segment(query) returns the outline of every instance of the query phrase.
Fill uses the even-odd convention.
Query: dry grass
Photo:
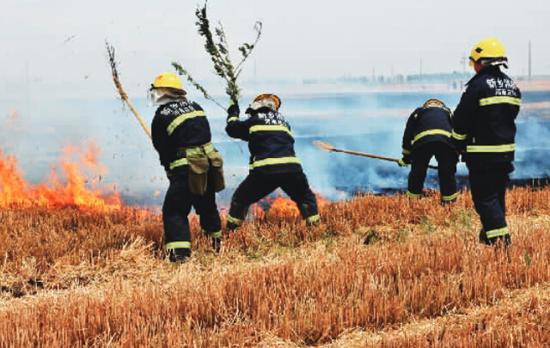
[[[550,323],[550,285],[539,286],[507,292],[502,300],[493,305],[473,306],[462,311],[432,319],[413,321],[398,328],[371,332],[357,331],[344,334],[340,338],[325,346],[325,348],[350,347],[428,347],[432,346],[453,347],[467,346],[478,347],[494,346],[499,347],[544,347],[550,345],[550,335],[547,328]],[[287,347],[296,347],[294,343],[278,340],[279,345]],[[273,338],[273,342],[277,342],[277,338]]]
[[[222,255],[214,256],[205,237],[194,234],[194,260],[179,267],[165,263],[162,253],[162,228],[159,217],[132,210],[107,213],[83,213],[76,210],[4,210],[0,212],[0,347],[159,346],[289,346],[331,343],[336,346],[536,346],[548,343],[550,267],[550,190],[515,189],[509,193],[509,214],[515,242],[508,252],[479,245],[476,240],[479,226],[467,195],[452,209],[439,207],[436,195],[414,202],[402,196],[384,197],[366,196],[324,207],[324,225],[311,230],[293,217],[269,216],[247,224],[236,234],[227,237]],[[193,231],[198,231],[197,220],[192,220]],[[370,245],[362,244],[367,235]]]

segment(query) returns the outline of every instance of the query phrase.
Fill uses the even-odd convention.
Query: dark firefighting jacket
[[[447,107],[430,106],[426,107],[418,108],[409,116],[403,136],[402,147],[404,156],[408,156],[417,148],[425,144],[433,142],[441,142],[446,143],[452,146],[450,138],[452,130],[451,119],[451,112]]]
[[[152,138],[153,144],[159,155],[161,164],[164,166],[167,172],[172,172],[183,169],[187,164],[185,150],[191,148],[204,145],[209,144],[211,140],[211,133],[209,123],[203,110],[197,103],[182,99],[169,102],[158,107],[152,122]]]
[[[246,112],[248,119],[241,121],[237,115],[229,115],[227,119],[226,131],[229,136],[247,141],[250,153],[250,157],[249,166],[251,171],[266,173],[281,173],[302,171],[301,165],[299,160],[296,156],[294,148],[294,139],[292,134],[290,125],[281,114],[267,107],[263,107],[255,111],[249,107]]]
[[[459,150],[465,152],[465,162],[509,162],[514,160],[516,127],[515,120],[520,110],[521,98],[521,92],[513,81],[497,67],[486,67],[469,81],[452,119],[453,127],[452,139]]]

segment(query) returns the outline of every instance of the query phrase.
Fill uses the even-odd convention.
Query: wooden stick
[[[349,154],[357,156],[372,158],[377,159],[399,163],[400,160],[397,158],[389,157],[368,153],[342,149],[337,148],[330,144],[325,142],[319,141],[314,141],[313,144],[323,150],[331,152],[336,152]],[[429,165],[429,169],[439,169],[435,166]]]
[[[144,120],[139,113],[135,108],[129,99],[127,94],[124,89],[120,81],[118,72],[117,67],[117,63],[115,57],[115,50],[113,46],[106,42],[106,46],[109,58],[110,67],[111,67],[113,81],[122,101],[127,105],[132,113],[140,124],[142,128],[150,139],[152,139],[151,131]]]

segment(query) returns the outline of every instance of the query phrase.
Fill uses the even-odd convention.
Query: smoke
[[[549,155],[550,147],[550,118],[542,118],[531,114],[519,119],[517,123],[518,129],[518,134],[516,140],[517,147],[515,163],[516,170],[512,175],[513,178],[521,179],[538,178],[546,178],[550,177],[550,159]]]
[[[284,112],[292,126],[296,139],[296,150],[302,162],[313,188],[318,192],[331,199],[339,199],[360,191],[379,193],[402,191],[406,189],[408,169],[399,167],[394,163],[336,153],[323,152],[310,143],[314,140],[321,140],[329,142],[337,147],[395,157],[401,157],[401,139],[407,117],[413,110],[427,99],[433,97],[440,98],[453,108],[457,103],[459,94],[441,94],[388,92],[378,93],[309,96],[292,98],[286,102]],[[522,181],[533,178],[550,178],[550,160],[547,153],[550,148],[550,123],[549,110],[541,107],[541,100],[549,99],[550,93],[538,92],[527,92],[524,96],[526,107],[518,117],[516,169],[512,176],[513,180]],[[438,189],[437,171],[429,169],[425,187]],[[467,172],[465,164],[461,163],[457,167],[457,176],[461,185],[467,184],[466,178]],[[227,161],[231,163],[237,154],[228,150]],[[537,103],[538,107],[530,108],[533,102]]]
[[[296,140],[296,150],[313,189],[329,199],[341,199],[360,191],[380,193],[405,190],[408,170],[390,162],[322,151],[312,144],[312,140],[323,140],[343,148],[394,157],[401,157],[401,139],[406,120],[410,113],[427,99],[434,97],[441,99],[453,108],[458,101],[459,93],[397,92],[366,92],[354,93],[282,96],[283,100],[282,112],[291,124]],[[101,178],[102,185],[115,185],[127,203],[145,205],[161,205],[168,182],[150,141],[143,133],[131,114],[113,97],[105,100],[69,100],[45,102],[33,106],[33,112],[25,112],[24,105],[10,104],[10,110],[0,110],[0,114],[9,115],[11,109],[22,110],[14,128],[4,132],[0,138],[0,145],[5,152],[17,156],[19,164],[27,179],[33,182],[42,182],[51,164],[60,156],[59,150],[71,144],[81,144],[85,139],[93,140],[101,149],[101,153],[94,149],[84,157],[92,163],[101,163],[105,166]],[[526,105],[518,118],[516,169],[512,178],[521,179],[550,177],[550,156],[546,155],[550,148],[550,106],[545,109],[543,102],[550,99],[549,92],[525,92],[524,99]],[[236,187],[248,174],[249,151],[245,142],[230,139],[224,132],[226,114],[205,100],[197,99],[207,112],[210,121],[214,143],[224,157],[227,188],[217,196],[219,204],[226,207]],[[149,123],[155,111],[144,99],[135,99],[135,105]],[[436,171],[429,171],[426,187],[437,188]],[[458,164],[459,175],[466,175],[465,165]],[[534,103],[538,107],[528,107]]]

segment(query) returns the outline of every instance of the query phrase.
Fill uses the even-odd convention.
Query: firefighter
[[[223,188],[223,159],[211,143],[211,133],[209,123],[204,111],[197,103],[188,100],[180,78],[175,73],[162,73],[156,78],[150,88],[150,96],[158,107],[152,122],[152,139],[154,147],[158,151],[161,163],[165,168],[170,184],[166,194],[163,206],[163,218],[166,248],[170,262],[183,262],[191,256],[191,238],[188,217],[192,206],[200,217],[200,225],[204,233],[212,238],[213,248],[218,252],[221,246],[221,222],[215,199],[215,193]]]
[[[457,199],[457,192],[455,176],[457,159],[457,154],[451,142],[451,112],[442,101],[435,99],[428,99],[422,107],[418,108],[409,116],[404,133],[402,142],[403,156],[399,163],[400,167],[411,164],[411,170],[408,177],[408,189],[406,193],[408,197],[421,197],[425,179],[430,160],[434,155],[438,163],[438,173],[442,204],[447,204],[453,202]]]
[[[505,195],[510,173],[514,170],[513,166],[516,128],[515,121],[520,109],[521,93],[514,81],[500,69],[507,68],[508,62],[503,44],[497,38],[488,38],[473,46],[470,57],[470,64],[477,74],[467,83],[466,88],[454,113],[452,138],[463,157],[468,168],[470,185],[475,208],[481,219],[482,227],[480,234],[480,242],[491,245],[500,240],[507,246],[512,242],[505,218]]]
[[[315,196],[311,189],[294,150],[294,140],[289,123],[285,119],[279,111],[281,103],[280,98],[272,94],[261,94],[256,97],[246,111],[247,120],[239,120],[240,109],[238,105],[232,105],[228,110],[226,132],[231,137],[241,139],[248,142],[250,152],[249,175],[238,187],[232,198],[227,225],[228,229],[233,230],[240,226],[243,222],[247,213],[249,206],[272,192],[279,187],[296,203],[302,216],[309,225],[318,224],[320,220]]]

